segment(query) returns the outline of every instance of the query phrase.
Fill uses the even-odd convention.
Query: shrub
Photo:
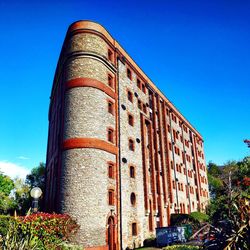
[[[201,223],[203,222],[207,222],[209,220],[209,216],[207,214],[199,212],[193,212],[191,213],[190,214],[190,218],[191,218],[195,221],[197,221]]]
[[[76,222],[69,215],[61,214],[57,214],[39,213],[26,216],[13,218],[12,219],[7,228],[7,233],[3,232],[2,243],[3,249],[33,249],[33,247],[37,247],[34,249],[56,249],[59,245],[72,239],[72,238],[77,231],[79,227]],[[75,248],[67,248],[69,249],[73,249]],[[67,249],[65,246],[64,249]]]
[[[9,225],[14,219],[14,218],[8,215],[0,215],[0,234],[1,236],[5,236],[6,235],[8,231]]]
[[[201,248],[198,246],[182,245],[174,245],[172,246],[168,246],[163,248],[163,250],[188,250],[186,249],[191,250],[197,250]]]
[[[156,246],[156,238],[154,237],[150,237],[152,238],[148,238],[144,240],[143,245],[145,247],[151,247]]]

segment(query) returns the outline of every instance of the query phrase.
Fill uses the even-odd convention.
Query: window
[[[146,115],[147,113],[147,111],[146,104],[143,104],[143,111]]]
[[[172,116],[172,120],[176,123],[177,123],[177,119],[175,115],[173,113]]]
[[[170,134],[170,125],[167,125],[168,131]]]
[[[112,143],[114,143],[114,130],[111,128],[109,128],[108,131],[108,141]]]
[[[173,161],[171,161],[171,169],[174,169]]]
[[[108,59],[109,61],[113,61],[113,53],[109,48],[108,50]]]
[[[132,236],[136,236],[137,234],[137,223],[132,223]]]
[[[108,112],[112,114],[113,116],[114,114],[114,103],[110,100],[108,100]]]
[[[135,178],[135,167],[134,166],[130,166],[129,169],[130,173],[130,177],[133,178]]]
[[[127,77],[131,80],[132,80],[132,76],[131,71],[130,69],[127,69]]]
[[[131,205],[134,206],[135,206],[136,202],[136,197],[135,193],[132,192],[130,196]]]
[[[112,88],[114,88],[114,83],[113,76],[109,74],[108,75],[108,85]]]
[[[108,193],[108,204],[110,205],[114,205],[114,190],[109,190]]]
[[[133,139],[129,139],[129,150],[134,151],[135,150],[134,147],[134,143]]]
[[[169,143],[169,150],[172,151],[172,145],[173,144]]]
[[[146,93],[146,89],[145,84],[142,84],[142,89],[143,93],[147,94]]]
[[[138,107],[141,111],[142,107],[142,103],[140,99],[138,99]]]
[[[108,166],[108,177],[113,179],[114,177],[114,164],[113,163],[109,163]]]
[[[134,126],[134,119],[133,115],[129,114],[128,115],[128,122],[130,126]]]
[[[137,79],[137,86],[140,90],[141,88],[141,83],[140,79]]]
[[[172,181],[173,189],[175,189],[175,181]]]
[[[132,92],[128,90],[127,93],[128,100],[133,103],[133,96]]]

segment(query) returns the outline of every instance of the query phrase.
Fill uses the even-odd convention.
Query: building
[[[56,71],[52,89],[49,113],[49,130],[47,156],[46,189],[46,202],[48,211],[68,213],[77,219],[81,227],[78,236],[78,240],[86,248],[92,247],[100,249],[123,249],[137,247],[143,244],[143,240],[155,234],[155,228],[170,225],[170,215],[174,213],[189,213],[193,211],[203,211],[209,199],[207,179],[203,147],[203,140],[200,134],[159,90],[118,43],[111,36],[101,25],[88,21],[79,21],[74,23],[69,28],[62,49]]]

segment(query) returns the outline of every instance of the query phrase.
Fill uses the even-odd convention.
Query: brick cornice
[[[66,90],[77,87],[90,87],[98,89],[104,92],[108,95],[114,99],[118,98],[117,97],[116,93],[109,87],[103,83],[97,80],[90,78],[77,78],[75,79],[74,79],[67,81],[65,85],[66,89]]]
[[[118,152],[118,147],[117,147],[114,145],[103,140],[94,138],[72,138],[65,140],[63,143],[63,150],[75,149],[80,148],[91,148],[103,150],[112,154],[116,155]]]

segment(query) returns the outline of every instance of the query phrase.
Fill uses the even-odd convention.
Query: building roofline
[[[203,141],[203,139],[201,135],[195,128],[180,112],[174,105],[165,95],[153,82],[135,62],[122,46],[118,43],[106,29],[105,27],[98,23],[90,20],[79,20],[74,22],[69,26],[67,34],[69,35],[72,32],[83,29],[88,30],[93,30],[99,33],[100,33],[108,39],[108,40],[122,55],[126,57],[126,62],[139,73],[154,91],[159,94],[161,98],[165,100],[168,106],[174,111],[175,111],[176,115],[184,121],[188,126],[192,130],[199,136],[202,141]]]

